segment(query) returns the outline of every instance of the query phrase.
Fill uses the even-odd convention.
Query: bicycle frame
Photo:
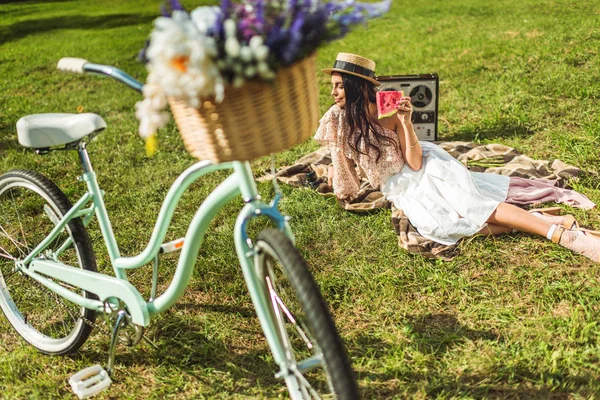
[[[87,191],[62,218],[56,220],[54,230],[17,266],[21,271],[63,297],[83,307],[104,311],[104,301],[113,298],[119,298],[126,306],[135,325],[148,326],[151,317],[165,310],[175,303],[183,293],[189,282],[203,238],[211,221],[221,208],[236,196],[241,195],[245,203],[237,218],[234,230],[234,240],[237,253],[248,288],[269,343],[273,343],[276,333],[268,322],[271,318],[259,282],[253,269],[251,242],[246,232],[248,220],[260,216],[267,216],[293,240],[292,234],[286,219],[277,209],[278,196],[270,205],[261,201],[250,166],[248,162],[235,162],[216,164],[206,161],[197,162],[186,170],[174,181],[163,202],[148,244],[139,255],[122,258],[103,199],[103,193],[99,186],[84,144],[82,142],[78,148],[84,172],[81,179],[87,184]],[[233,173],[215,188],[206,198],[196,212],[187,230],[176,270],[166,291],[155,299],[145,301],[135,287],[128,282],[126,270],[142,267],[156,257],[162,244],[176,207],[183,194],[192,183],[208,173],[225,169],[233,169]],[[115,273],[114,277],[65,265],[57,261],[55,257],[38,258],[48,244],[52,242],[73,218],[83,217],[86,226],[95,214]],[[96,294],[100,300],[87,299],[76,292],[54,282],[47,277]],[[67,246],[66,242],[58,251]]]
[[[144,250],[131,258],[121,256],[103,198],[104,193],[99,186],[86,149],[86,139],[68,145],[68,149],[77,149],[83,169],[82,179],[88,189],[62,217],[48,205],[43,209],[55,226],[50,233],[24,258],[15,261],[15,270],[33,279],[58,295],[75,304],[105,314],[107,323],[114,324],[109,353],[107,372],[111,374],[120,329],[128,324],[136,324],[133,345],[141,340],[144,327],[149,325],[151,317],[168,309],[182,296],[189,283],[202,242],[210,223],[225,204],[240,194],[245,203],[237,217],[233,234],[236,251],[247,287],[262,329],[274,359],[280,370],[274,375],[285,380],[291,393],[298,389],[297,374],[317,367],[323,360],[321,352],[299,362],[289,355],[289,351],[276,322],[278,309],[272,310],[269,302],[273,295],[255,263],[262,254],[255,250],[247,231],[248,222],[257,217],[266,217],[294,243],[294,238],[286,218],[278,211],[277,204],[281,196],[278,190],[270,204],[263,202],[259,195],[249,162],[236,161],[216,164],[206,161],[197,162],[185,170],[172,184],[163,202],[149,240]],[[176,207],[189,186],[206,174],[228,168],[233,172],[209,194],[198,208],[187,229],[176,268],[167,289],[156,297],[158,254],[170,246],[163,244]],[[57,250],[48,248],[64,231],[72,219],[81,218],[86,227],[96,215],[115,276],[66,265],[58,260],[58,255],[73,243],[70,237],[60,244]],[[144,85],[114,67],[89,63],[80,59],[73,59],[58,69],[96,73],[109,76],[140,92]],[[135,287],[128,281],[127,270],[144,266],[155,260],[150,300],[146,301]],[[95,294],[97,299],[84,297],[82,291]]]

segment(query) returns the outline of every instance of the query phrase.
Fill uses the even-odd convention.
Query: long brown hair
[[[393,145],[398,151],[398,142],[393,138],[388,137],[381,134],[375,129],[375,125],[380,126],[377,122],[372,120],[369,113],[369,104],[376,102],[376,90],[374,84],[364,79],[349,74],[341,73],[345,96],[345,110],[346,120],[350,128],[350,134],[348,138],[349,145],[353,151],[362,154],[367,154],[360,150],[360,143],[363,141],[366,147],[374,149],[377,153],[376,162],[380,161],[381,155],[381,145]]]

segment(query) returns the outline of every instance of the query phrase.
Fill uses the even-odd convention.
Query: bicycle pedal
[[[107,388],[112,382],[112,381],[108,373],[99,365],[93,365],[78,372],[70,377],[69,382],[75,394],[81,399],[85,399],[98,393]]]

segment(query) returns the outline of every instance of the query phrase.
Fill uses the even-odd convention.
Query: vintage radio
[[[412,120],[415,132],[420,140],[429,141],[438,141],[438,105],[439,79],[437,73],[432,74],[404,75],[399,75],[377,76],[376,78],[381,84],[377,89],[383,91],[403,91],[405,96],[410,96],[413,109]]]

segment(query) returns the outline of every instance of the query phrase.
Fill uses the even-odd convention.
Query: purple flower
[[[254,15],[249,15],[241,20],[238,24],[238,30],[241,32],[242,38],[247,43],[253,35],[262,34],[263,29],[263,25],[258,18]]]
[[[229,0],[222,0],[221,3],[221,10],[223,15],[228,15],[231,4],[231,1]]]
[[[304,13],[299,12],[295,17],[289,31],[289,39],[288,43],[283,52],[282,56],[283,60],[283,64],[290,64],[298,58],[300,51],[303,38],[302,29],[305,19]]]
[[[263,0],[257,0],[256,3],[256,15],[257,21],[261,24],[263,24],[265,22],[264,15],[264,7]]]
[[[289,8],[290,12],[294,12],[294,11],[296,7],[297,0],[289,0]]]
[[[147,50],[150,44],[150,40],[149,39],[145,41],[145,44],[143,48],[138,52],[137,59],[140,62],[144,64],[148,63],[149,60],[147,56]]]
[[[181,3],[177,0],[169,0],[164,2],[161,6],[161,12],[164,17],[169,17],[172,15],[173,11],[185,11],[185,10]]]
[[[225,39],[224,24],[226,20],[231,20],[235,23],[237,40],[243,45],[247,45],[254,36],[260,36],[268,50],[266,61],[261,55],[260,61],[267,63],[270,71],[276,71],[279,66],[291,64],[314,52],[317,48],[327,42],[343,37],[356,25],[365,24],[368,19],[377,17],[387,12],[391,6],[391,0],[382,0],[376,3],[363,3],[350,0],[245,0],[238,1],[221,0],[219,13],[213,27],[203,30],[203,34],[213,37],[217,52],[214,60],[225,80],[229,82],[239,78],[240,67],[245,71],[255,68],[257,60],[247,56],[242,57],[232,56],[225,51]],[[166,0],[162,9],[164,15],[169,16],[176,10],[185,11],[179,0]],[[261,54],[266,54],[263,46]],[[140,56],[145,57],[143,51]]]

